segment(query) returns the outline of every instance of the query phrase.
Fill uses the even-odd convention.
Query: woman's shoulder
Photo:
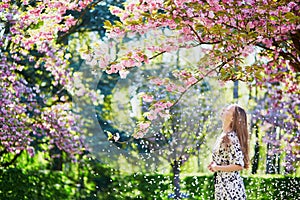
[[[228,133],[228,136],[230,140],[234,142],[234,141],[238,140],[238,137],[236,132],[234,131],[232,131]]]
[[[228,136],[234,137],[237,136],[236,132],[234,131],[230,131],[229,133],[228,131]]]

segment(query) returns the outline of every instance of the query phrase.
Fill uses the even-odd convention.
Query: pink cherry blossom
[[[143,101],[148,102],[152,102],[154,99],[152,95],[149,95],[146,94],[142,95],[142,97]]]
[[[145,130],[149,128],[150,126],[150,122],[144,122],[139,124],[139,128],[142,130]]]
[[[151,80],[151,83],[158,85],[158,86],[163,84],[163,81],[159,78],[155,78]]]

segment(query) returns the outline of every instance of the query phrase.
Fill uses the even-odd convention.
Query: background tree
[[[77,51],[76,46],[81,39],[86,45],[90,45],[85,39],[92,32],[103,38],[105,30],[103,26],[104,20],[108,19],[112,21],[119,19],[110,15],[108,5],[120,5],[122,1],[86,1],[79,1],[79,3],[66,1],[62,2],[50,1],[44,3],[37,1],[4,1],[0,3],[1,9],[1,74],[3,78],[1,92],[1,104],[6,105],[2,107],[1,142],[1,158],[4,167],[13,163],[25,148],[32,156],[37,150],[51,148],[50,154],[54,161],[52,168],[62,170],[62,150],[73,156],[83,151],[84,147],[81,138],[77,136],[80,133],[78,115],[73,112],[72,95],[81,95],[79,91],[83,92],[87,98],[99,102],[99,95],[94,91],[86,91],[86,87],[80,84],[74,86],[74,79],[80,75],[72,73],[80,68],[83,61]],[[106,88],[105,84],[101,84],[102,88]],[[68,49],[64,46],[68,44]]]
[[[55,1],[49,1],[45,4],[38,1],[8,1],[0,2],[1,14],[1,74],[2,78],[1,85],[1,105],[3,105],[1,111],[1,160],[2,166],[7,166],[13,163],[23,150],[27,150],[30,155],[34,155],[34,150],[37,144],[48,142],[47,149],[52,149],[56,147],[64,151],[74,159],[74,155],[82,152],[83,145],[80,137],[76,136],[75,115],[71,114],[70,96],[63,87],[72,84],[71,72],[67,67],[67,61],[64,52],[60,45],[55,42],[58,35],[69,30],[76,22],[73,16],[66,14],[67,10],[83,10],[91,1],[82,1],[79,5],[65,1],[59,3]],[[13,159],[9,159],[12,155]]]

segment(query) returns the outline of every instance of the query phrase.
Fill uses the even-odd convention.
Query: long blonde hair
[[[243,157],[244,162],[244,166],[245,168],[249,168],[250,163],[249,156],[249,137],[247,121],[247,115],[244,109],[237,105],[234,105],[233,119],[232,120],[230,126],[231,130],[235,132],[236,133],[240,143],[242,152],[243,152],[244,158]],[[230,141],[228,137],[228,134],[226,133],[222,140],[224,144],[229,145],[230,145]]]

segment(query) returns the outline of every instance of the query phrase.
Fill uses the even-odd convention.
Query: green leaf
[[[295,13],[289,12],[288,11],[285,15],[285,18],[289,21],[297,19],[295,18],[297,17],[293,14]]]
[[[172,1],[170,0],[166,0],[164,3],[164,4],[166,7],[171,5],[172,3]]]
[[[113,139],[113,134],[111,132],[107,131],[106,130],[108,139],[109,140]]]
[[[261,81],[263,80],[263,78],[260,72],[256,72],[255,75],[256,78]]]
[[[116,21],[116,19],[114,22],[116,26],[122,28],[123,26],[123,25],[120,21]]]
[[[178,17],[177,17],[173,20],[177,23],[175,24],[179,24],[181,21],[182,20]]]
[[[112,26],[111,22],[109,20],[105,20],[104,22],[104,26],[103,27],[108,30],[111,30]]]
[[[149,13],[143,12],[145,13],[141,13],[141,15],[147,18],[149,18],[151,15]]]
[[[269,18],[270,20],[277,21],[278,19],[278,17],[274,16],[271,15]]]

